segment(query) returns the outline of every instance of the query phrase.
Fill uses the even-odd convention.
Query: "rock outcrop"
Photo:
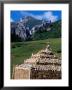
[[[52,29],[50,28],[48,28],[51,23],[52,22],[45,21],[41,22],[43,21],[41,19],[40,21],[35,19],[32,17],[26,16],[28,17],[24,17],[22,18],[17,22],[11,22],[11,34],[14,34],[15,36],[15,34],[24,41],[24,40],[28,40],[28,39],[32,38],[32,36],[35,32],[40,31],[47,30],[48,31]],[[30,24],[31,22],[31,26]],[[35,23],[35,24],[34,25],[34,23]]]

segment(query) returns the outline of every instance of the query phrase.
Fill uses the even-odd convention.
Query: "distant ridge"
[[[11,41],[19,41],[34,40],[44,39],[53,38],[60,38],[61,36],[61,20],[59,20],[53,23],[50,22],[50,23],[46,21],[43,22],[43,20],[39,20],[35,18],[30,16],[28,16],[21,18],[20,21],[16,22],[11,22],[11,32],[12,38],[11,36]],[[32,29],[32,28],[34,28],[33,32]]]

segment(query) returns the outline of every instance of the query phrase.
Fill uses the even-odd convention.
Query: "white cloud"
[[[49,19],[47,20],[51,20],[51,22],[53,22],[57,21],[58,18],[59,17],[52,14],[54,13],[50,12],[45,12],[44,14],[44,18]]]
[[[33,15],[33,17],[37,19],[42,20],[43,16],[41,15]]]
[[[10,22],[14,22],[15,21],[11,18]]]
[[[24,16],[32,16],[32,14],[28,12],[22,11],[21,10],[21,15]]]
[[[45,12],[44,14],[40,15],[35,15],[31,13],[27,12],[21,11],[21,15],[24,16],[31,16],[37,19],[42,20],[43,18],[48,20],[52,20],[50,21],[53,22],[57,21],[58,17],[59,16],[53,15],[53,12],[48,11],[50,12]]]
[[[35,15],[31,13],[27,12],[21,11],[21,15],[24,16],[31,16],[37,19],[42,20],[42,15]]]

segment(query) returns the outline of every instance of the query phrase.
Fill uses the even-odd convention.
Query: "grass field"
[[[52,39],[40,40],[34,41],[20,42],[16,42],[11,44],[11,73],[12,75],[12,71],[13,65],[20,64],[24,62],[24,60],[30,57],[32,53],[36,53],[40,50],[47,47],[45,46],[49,44],[47,43],[49,43],[52,49],[55,54],[60,55],[61,53],[61,39],[59,38],[54,38],[56,39]],[[58,52],[59,52],[59,53],[58,54]]]

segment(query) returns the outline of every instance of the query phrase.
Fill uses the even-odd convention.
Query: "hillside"
[[[61,52],[61,39],[59,38],[55,38],[57,39],[51,39],[41,40],[33,41],[21,42],[17,42],[11,43],[11,73],[12,71],[13,65],[20,64],[24,62],[24,60],[30,57],[32,53],[36,53],[40,50],[46,47],[47,44],[48,46],[48,42],[49,43],[51,47],[53,52],[59,56],[60,56]]]
[[[61,36],[61,20],[60,20],[56,22],[51,24],[50,28],[52,29],[49,31],[44,30],[46,31],[37,31],[33,36],[33,40],[38,40],[42,39],[43,41],[43,39],[54,38],[60,38]]]
[[[26,24],[27,28],[28,26],[31,31],[32,27],[35,27],[33,26],[38,25],[42,23],[42,20],[39,20],[34,18],[30,16],[27,16],[28,22]]]
[[[43,41],[43,39],[54,38],[60,38],[61,36],[61,20],[57,21],[53,23],[48,21],[39,20],[34,18],[30,16],[26,16],[28,17],[25,17],[21,19],[19,20],[21,21],[15,22],[11,22],[11,40],[12,42],[23,41],[38,40],[42,39]],[[50,29],[50,30],[47,29],[51,28]]]

